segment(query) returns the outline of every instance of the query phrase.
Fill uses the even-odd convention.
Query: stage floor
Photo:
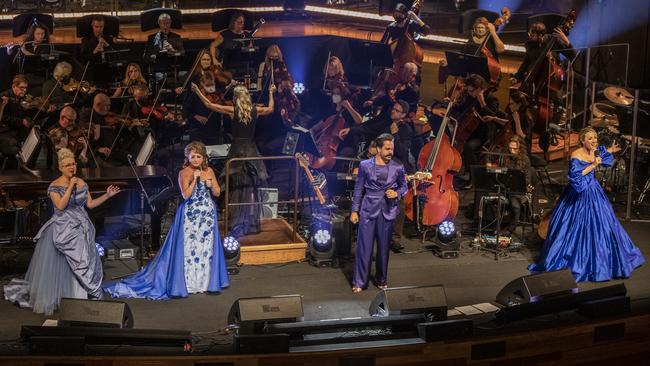
[[[299,294],[303,296],[305,320],[356,317],[367,317],[369,304],[378,290],[373,285],[360,294],[352,294],[350,282],[353,262],[346,263],[343,268],[316,268],[306,262],[277,265],[243,266],[239,274],[231,276],[231,287],[218,294],[197,294],[184,299],[165,301],[153,301],[137,299],[126,299],[133,313],[136,328],[189,330],[195,332],[214,332],[226,327],[227,314],[232,303],[238,298],[276,295]],[[403,253],[391,254],[389,266],[389,286],[397,286],[443,284],[451,307],[494,301],[499,290],[511,280],[528,273],[526,267],[538,254],[541,243],[530,238],[520,250],[496,261],[492,254],[473,250],[465,243],[458,259],[440,259],[422,247],[418,239],[408,239],[404,241],[405,249]],[[21,309],[6,301],[0,301],[0,340],[18,339],[21,325],[39,325],[45,320],[44,316],[34,314],[28,309]],[[650,295],[650,266],[646,265],[637,269],[629,280],[600,283],[581,283],[580,288],[584,290],[624,282],[632,301],[632,310],[648,306]],[[623,223],[633,240],[648,258],[650,254],[650,224]],[[137,262],[132,261],[107,261],[105,265],[106,280],[137,269]],[[16,349],[0,344],[0,354],[15,353]],[[6,284],[12,276],[4,276],[1,284]]]

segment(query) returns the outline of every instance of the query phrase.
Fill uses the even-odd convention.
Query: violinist
[[[540,57],[546,57],[546,55],[542,55],[547,43],[550,42],[552,37],[555,37],[558,41],[552,51],[559,51],[565,55],[568,59],[573,59],[575,53],[567,36],[559,27],[554,30],[553,35],[547,34],[546,26],[541,22],[537,22],[530,25],[528,32],[529,39],[525,42],[526,53],[523,60],[518,70],[513,76],[510,83],[515,84],[522,82],[525,78],[530,69]],[[551,57],[557,58],[557,54],[551,51]]]
[[[54,105],[56,110],[61,106],[74,103],[78,106],[90,103],[90,95],[97,89],[86,82],[82,83],[75,80],[72,76],[72,65],[67,62],[64,61],[57,63],[53,71],[53,78],[44,82],[42,89],[42,94],[43,98],[50,96],[48,101],[50,105]],[[79,88],[82,90],[77,94]],[[75,94],[77,98],[75,101]]]
[[[214,63],[218,65],[227,66],[227,53],[239,46],[234,40],[244,38],[246,34],[244,30],[245,20],[243,13],[237,12],[230,17],[228,29],[226,29],[220,32],[210,45],[210,55],[212,56]]]
[[[263,90],[267,87],[273,74],[273,83],[277,86],[280,82],[282,77],[286,75],[290,76],[282,54],[281,50],[277,44],[272,44],[267,48],[264,61],[259,64],[257,78],[257,87]]]
[[[133,96],[133,86],[140,83],[146,83],[141,71],[140,65],[136,63],[129,63],[126,68],[125,75],[121,85],[117,87],[111,97],[116,98],[124,96]]]
[[[111,79],[112,74],[110,69],[105,62],[104,55],[104,51],[112,49],[114,41],[112,36],[104,34],[105,18],[101,15],[94,15],[91,21],[90,27],[91,33],[81,39],[80,54],[81,60],[84,64],[89,63],[88,70],[85,79],[91,80],[98,85],[105,86]]]
[[[35,111],[26,103],[29,97],[27,96],[28,82],[24,75],[18,74],[13,78],[11,88],[0,93],[0,97],[6,102],[2,115],[1,123],[9,128],[8,133],[20,142],[24,140],[33,124],[31,118]]]
[[[175,137],[181,136],[181,126],[175,123],[171,123],[174,119],[173,113],[168,111],[166,107],[158,105],[153,106],[153,99],[151,101],[149,87],[145,84],[137,84],[133,87],[134,91],[134,99],[128,101],[123,107],[122,114],[134,119],[145,120],[149,123],[152,131],[155,136],[157,145],[162,147],[170,145]]]
[[[509,105],[507,109],[507,112],[510,117],[511,124],[510,128],[514,136],[518,136],[528,149],[528,154],[530,154],[530,149],[532,145],[532,132],[535,122],[534,115],[532,112],[525,94],[515,91],[510,94]]]
[[[340,59],[336,56],[332,55],[329,59],[328,64],[326,64],[324,68],[325,80],[325,91],[331,92],[332,88],[338,84],[346,85],[347,83],[344,67]]]
[[[84,107],[79,114],[79,127],[85,130],[90,128],[90,148],[97,153],[96,157],[106,158],[111,155],[111,147],[113,139],[112,129],[107,125],[106,118],[110,111],[111,103],[110,99],[106,94],[98,93],[93,99],[92,107]]]
[[[431,31],[430,27],[423,22],[413,10],[408,10],[406,6],[402,3],[397,3],[393,13],[394,21],[388,25],[381,39],[380,43],[393,44],[397,44],[397,42],[404,41],[406,36],[412,40],[414,34],[428,35]],[[393,51],[393,57],[396,62],[397,69],[400,68],[397,61],[402,56],[396,52],[400,47],[395,47]],[[414,62],[416,59],[410,59],[408,60],[404,60],[401,62]]]
[[[72,146],[76,151],[77,146],[82,146],[81,150],[74,152],[76,157],[83,167],[87,166],[88,162],[88,156],[87,158],[88,148],[86,141],[83,137],[78,137],[75,144],[70,144],[69,139],[68,131],[62,127],[54,127],[47,134],[49,141],[54,153],[53,156],[53,166],[58,166],[58,151],[64,148],[70,149]]]
[[[151,64],[151,71],[156,74],[165,73],[173,70],[175,61],[173,57],[184,53],[184,49],[182,39],[180,35],[171,31],[172,20],[170,15],[166,13],[161,13],[158,18],[159,31],[148,36],[144,57],[145,61]],[[156,75],[157,81],[162,79],[162,75]]]
[[[221,65],[214,62],[207,49],[203,49],[197,53],[197,57],[194,63],[196,66],[190,78],[190,81],[198,84],[201,78],[210,73],[215,82],[216,90],[217,94],[222,97],[228,85],[233,81],[231,72],[224,71]],[[182,87],[176,87],[176,93],[180,94],[184,92]],[[188,95],[194,94],[193,92]]]
[[[461,53],[473,55],[479,54],[478,49],[483,43],[486,37],[490,37],[486,43],[485,46],[492,56],[498,61],[499,57],[498,55],[501,54],[505,51],[505,46],[496,31],[495,25],[491,23],[484,17],[478,17],[474,22],[471,35],[462,50]]]

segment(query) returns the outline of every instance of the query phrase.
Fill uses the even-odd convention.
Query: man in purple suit
[[[359,223],[355,257],[355,266],[352,291],[357,294],[367,287],[370,270],[373,244],[377,240],[375,283],[381,289],[387,288],[387,271],[390,242],[394,221],[399,211],[398,202],[407,193],[404,166],[392,160],[394,147],[393,136],[385,133],[376,138],[377,152],[375,156],[361,162],[358,171],[358,175],[355,186],[350,221],[354,223]]]

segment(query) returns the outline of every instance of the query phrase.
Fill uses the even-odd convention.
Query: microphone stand
[[[131,154],[128,154],[127,157],[128,162],[132,170],[141,189],[140,196],[141,222],[140,245],[140,268],[144,268],[144,225],[145,219],[144,206],[145,198],[151,209],[152,213],[155,213],[155,208],[135,168],[132,158]]]

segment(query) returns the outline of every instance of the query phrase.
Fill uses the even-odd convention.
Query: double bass
[[[462,165],[462,159],[457,149],[453,148],[445,132],[449,119],[449,114],[453,103],[449,102],[441,124],[435,138],[428,142],[422,149],[418,158],[418,166],[423,172],[432,174],[418,183],[416,179],[404,199],[406,217],[420,225],[420,222],[427,226],[437,225],[446,219],[453,219],[457,215],[459,204],[458,194],[453,187],[453,172],[459,171]],[[419,221],[420,212],[419,196],[426,196],[422,209],[421,220]]]
[[[485,46],[490,39],[491,33],[488,32],[485,36],[480,46],[477,50],[475,56],[478,56],[479,53],[483,55],[487,60],[488,69],[490,76],[490,83],[495,87],[497,86],[500,78],[500,74],[501,70],[499,62],[497,60],[490,50]],[[495,28],[507,23],[511,15],[510,9],[504,6],[501,10],[501,16],[495,20],[493,24]]]
[[[539,134],[543,134],[547,130],[550,119],[549,105],[551,100],[551,93],[556,94],[560,92],[565,73],[563,69],[558,63],[556,59],[551,53],[557,41],[557,37],[553,35],[547,42],[539,57],[526,72],[526,76],[519,87],[518,90],[526,94],[531,102],[537,105],[538,112],[537,117],[537,121],[533,127],[533,131]],[[565,34],[572,28],[577,16],[576,10],[571,10],[563,22],[559,27]]]
[[[405,31],[403,36],[395,40],[389,44],[393,57],[395,70],[400,70],[403,65],[408,62],[412,62],[421,67],[424,59],[424,53],[422,49],[415,41],[413,35],[408,32],[408,27],[409,21],[407,21],[405,27]],[[422,0],[415,0],[412,5],[410,11],[416,14],[418,14],[422,5]]]
[[[341,130],[345,127],[346,121],[342,114],[345,109],[342,106],[341,109],[335,114],[328,117],[311,128],[311,131],[318,149],[322,156],[320,157],[315,157],[312,161],[312,167],[316,169],[324,169],[329,170],[333,168],[336,162],[335,158],[337,154],[339,143],[340,145],[341,140],[338,135]]]

